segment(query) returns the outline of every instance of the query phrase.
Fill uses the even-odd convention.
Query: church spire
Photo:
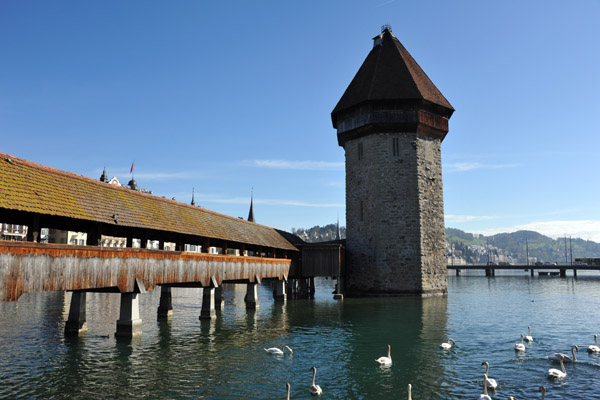
[[[192,195],[191,204],[193,206],[195,206],[194,191],[195,190],[193,187],[192,191]]]
[[[105,183],[109,182],[108,177],[107,179],[106,170],[104,166],[103,172],[99,180],[102,182],[106,182]]]
[[[251,222],[255,222],[253,207],[253,190],[252,188],[251,197],[251,201],[249,213],[248,218],[247,220]]]
[[[339,214],[337,218],[336,231],[336,240],[341,240],[340,230],[339,223]]]

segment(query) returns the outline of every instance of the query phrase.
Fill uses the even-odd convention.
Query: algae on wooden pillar
[[[199,318],[201,320],[211,320],[217,318],[215,308],[215,287],[203,287],[202,305],[201,312]]]
[[[224,307],[223,291],[223,287],[222,285],[220,286],[215,288],[215,297],[214,295],[215,301],[215,308],[219,309]]]
[[[245,297],[246,309],[252,310],[254,309],[258,309],[259,307],[258,290],[258,284],[256,283],[248,283],[247,286],[247,292]]]
[[[275,285],[274,296],[275,301],[285,301],[286,299],[286,281],[282,279],[277,281],[276,281]]]
[[[76,336],[87,331],[86,314],[86,292],[80,291],[74,291],[72,294],[69,311],[69,315],[65,325],[65,330],[64,332],[66,336]]]
[[[159,306],[157,312],[157,319],[167,319],[171,317],[173,313],[172,300],[172,296],[171,287],[162,285],[161,288],[161,292]]]
[[[139,294],[130,292],[128,293],[121,293],[120,312],[120,317],[116,324],[117,328],[115,336],[126,338],[141,335],[142,331],[142,321],[139,314]]]

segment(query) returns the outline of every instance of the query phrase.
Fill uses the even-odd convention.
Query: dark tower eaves
[[[350,138],[374,131],[396,131],[400,129],[443,139],[448,130],[447,123],[454,109],[392,32],[386,28],[382,33],[374,38],[374,46],[331,114],[333,126],[338,130],[338,139],[341,145]]]

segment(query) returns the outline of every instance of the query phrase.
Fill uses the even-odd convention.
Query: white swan
[[[492,400],[492,399],[488,394],[487,387],[488,386],[484,385],[484,393],[480,395],[479,400]],[[487,378],[487,374],[484,374],[484,381],[487,381],[488,377]]]
[[[534,341],[533,340],[533,337],[531,335],[531,330],[529,325],[528,327],[528,334],[529,335],[525,336],[525,341],[530,342]]]
[[[548,371],[548,378],[555,379],[562,379],[566,377],[566,371],[564,365],[563,360],[561,357],[560,362],[560,363],[562,371],[557,369],[553,368]]]
[[[408,384],[408,396],[407,400],[412,400],[411,393],[411,384]]]
[[[521,335],[521,343],[517,344],[515,344],[515,350],[517,351],[524,352],[526,350],[524,345],[523,343],[524,337],[522,333]]]
[[[539,390],[542,394],[542,396],[541,400],[545,400],[546,388],[544,386],[540,386]]]
[[[311,395],[321,395],[323,392],[320,386],[315,384],[316,371],[316,367],[312,366],[311,369],[313,372],[312,384],[309,388],[309,393],[310,391]]]
[[[576,362],[577,361],[575,355],[574,350],[579,351],[579,347],[577,345],[573,345],[571,348],[571,354],[572,356],[570,357],[562,353],[554,353],[553,356],[548,357],[551,361],[555,361],[558,362],[562,359],[564,363]]]
[[[481,365],[485,365],[486,367],[486,373],[485,371],[486,380],[484,381],[484,385],[491,389],[495,389],[494,390],[498,388],[498,384],[497,384],[496,380],[488,377],[489,369],[489,364],[487,361],[483,361]]]
[[[279,355],[283,355],[284,354],[284,350],[289,350],[290,354],[293,354],[293,350],[288,346],[287,345],[282,348],[284,349],[280,349],[276,347],[268,348],[264,348],[265,351],[271,354]]]
[[[440,344],[440,347],[444,350],[449,350],[451,349],[454,344],[455,346],[455,341],[451,338],[449,338],[447,342]]]
[[[598,335],[596,333],[594,336],[595,345],[589,345],[587,351],[590,353],[596,353],[600,352],[600,346],[599,348],[597,339]]]
[[[291,389],[289,381],[288,383],[286,383],[287,396],[286,399],[289,400],[290,400],[290,397]]]
[[[380,357],[377,359],[375,361],[383,365],[390,365],[392,364],[391,351],[391,347],[388,343],[388,353],[387,357],[384,356]]]

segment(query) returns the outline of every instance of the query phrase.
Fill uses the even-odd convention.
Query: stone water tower
[[[346,260],[343,286],[345,295],[352,296],[438,295],[447,293],[441,147],[441,143],[448,131],[448,121],[454,109],[391,31],[386,25],[375,39],[373,48],[331,114],[339,145],[344,147],[346,164]]]

